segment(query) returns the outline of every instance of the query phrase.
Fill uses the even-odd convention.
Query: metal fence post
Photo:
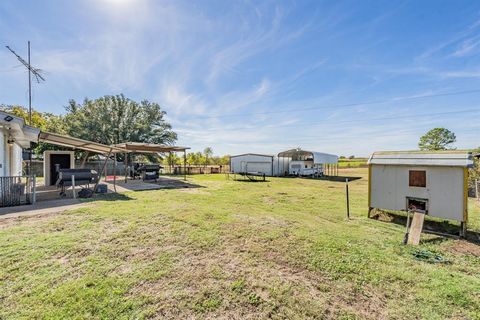
[[[75,184],[75,175],[72,175],[71,178],[72,187],[73,199],[76,199]]]
[[[32,204],[35,204],[36,202],[36,176],[34,173],[32,181]]]

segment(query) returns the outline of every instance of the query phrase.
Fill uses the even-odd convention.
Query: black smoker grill
[[[157,164],[143,164],[138,167],[137,171],[141,176],[143,180],[154,180],[156,181],[159,177],[159,172],[161,168],[161,166]]]
[[[75,186],[83,186],[89,188],[91,183],[92,185],[98,181],[98,174],[95,170],[87,169],[59,169],[58,173],[58,177],[56,183],[57,188],[61,188],[60,196],[65,197],[66,195],[65,191],[67,187],[72,186],[72,176],[74,176],[75,182]]]

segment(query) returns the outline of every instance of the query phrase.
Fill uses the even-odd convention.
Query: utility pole
[[[31,68],[29,67],[28,70],[28,74],[29,92],[29,125],[32,126],[32,116],[31,97]],[[30,41],[28,41],[28,66],[30,66],[31,66],[31,62],[30,47]]]

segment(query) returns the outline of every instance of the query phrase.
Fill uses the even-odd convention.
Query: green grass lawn
[[[436,264],[416,260],[412,254],[416,248],[402,246],[404,226],[367,219],[367,170],[362,168],[340,170],[349,175],[358,175],[364,178],[350,183],[352,219],[345,221],[344,184],[330,181],[287,178],[269,178],[270,182],[254,183],[225,180],[224,175],[202,175],[190,177],[189,181],[203,187],[194,189],[162,190],[127,193],[116,201],[112,198],[96,201],[89,207],[60,214],[14,219],[0,220],[0,318],[97,319],[165,318],[170,319],[203,318],[248,319],[270,318],[277,319],[325,318],[346,319],[447,319],[480,319],[480,261],[479,248],[476,244],[424,235],[420,248],[442,255],[450,263]],[[470,201],[470,228],[480,232],[480,206]]]

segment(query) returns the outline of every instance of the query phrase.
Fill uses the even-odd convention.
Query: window
[[[414,170],[410,170],[409,173],[409,186],[412,187],[426,187],[426,171]]]

